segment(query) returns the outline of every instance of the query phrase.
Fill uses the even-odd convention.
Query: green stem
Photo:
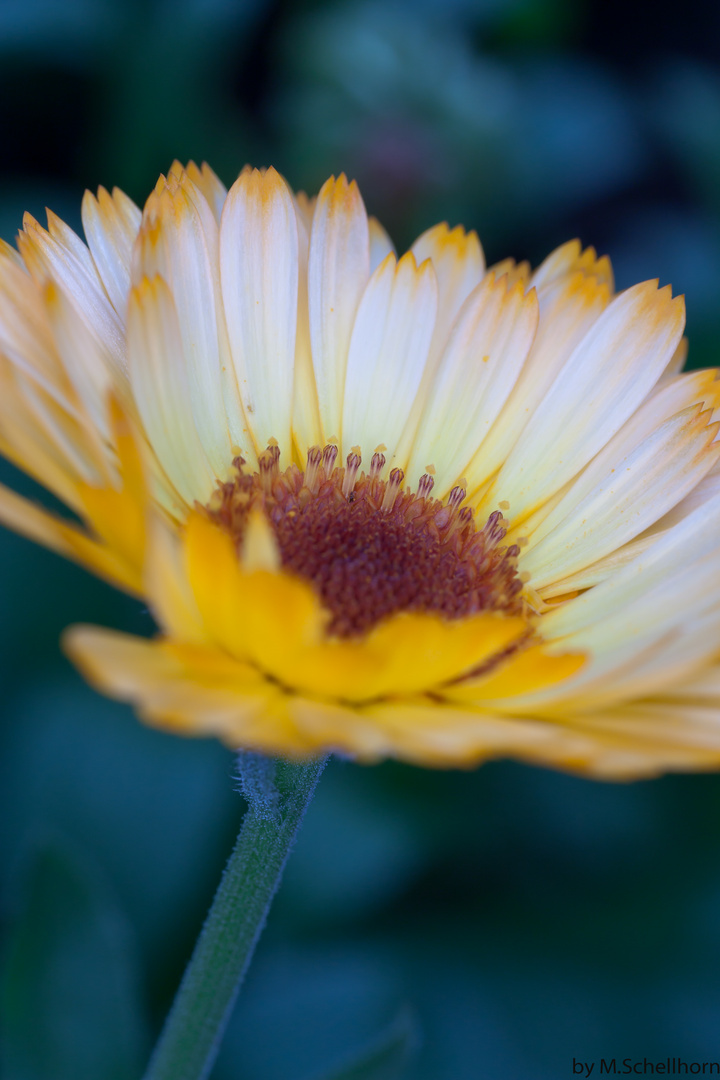
[[[143,1080],[205,1080],[212,1068],[240,986],[250,962],[303,817],[325,762],[312,762],[304,764],[276,763],[251,753],[240,757],[240,782],[249,804],[239,835],[169,1015]]]

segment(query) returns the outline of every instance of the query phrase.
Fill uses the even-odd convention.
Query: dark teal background
[[[4,0],[0,7],[0,234],[11,240],[26,207],[39,216],[47,204],[77,228],[83,187],[119,184],[140,203],[173,157],[207,159],[228,185],[243,163],[275,164],[294,185],[314,192],[331,172],[348,171],[402,250],[417,233],[443,217],[479,229],[490,263],[511,254],[535,262],[574,234],[612,256],[620,288],[655,275],[686,293],[692,366],[717,364],[720,338],[720,7],[552,0],[278,3],[195,0],[131,4],[113,0]],[[318,1080],[393,1024],[416,1031],[407,1080],[552,1080],[572,1075],[572,1058],[720,1059],[720,779],[691,775],[616,787],[502,762],[468,773],[432,773],[390,763],[370,770],[335,761],[322,779],[212,1080]],[[0,914],[3,932],[2,1080],[136,1080],[173,993],[243,813],[230,754],[214,742],[187,742],[146,729],[125,708],[94,695],[60,655],[57,642],[64,625],[81,620],[150,633],[148,612],[72,566],[4,532],[0,537]],[[399,1076],[389,1055],[373,1080]],[[1,479],[30,490],[4,463]]]

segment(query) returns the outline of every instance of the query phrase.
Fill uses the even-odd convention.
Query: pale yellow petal
[[[343,173],[337,180],[330,178],[321,188],[313,217],[309,258],[308,281],[309,322],[316,386],[324,441],[333,436],[341,437],[347,366],[351,335],[360,300],[370,276],[369,235],[367,215],[356,182],[349,183]]]
[[[534,292],[526,296],[520,282],[508,290],[507,276],[496,280],[490,273],[480,286],[474,290],[463,306],[434,376],[428,386],[417,417],[418,427],[413,435],[408,477],[411,485],[415,485],[430,463],[435,467],[436,493],[440,498],[450,490],[461,476],[471,479],[478,471],[475,460],[482,460],[483,441],[510,393],[532,344],[537,325],[537,304]]]
[[[96,197],[86,190],[82,203],[82,216],[83,226],[93,260],[109,298],[124,325],[130,286],[130,270],[133,244],[140,226],[141,211],[130,198],[116,187],[111,195],[101,186]]]
[[[192,389],[183,351],[183,344],[175,305],[167,285],[158,277],[151,281],[146,279],[131,292],[128,316],[128,355],[131,383],[147,437],[165,472],[182,498],[191,506],[195,500],[205,503],[215,488],[217,479],[213,471],[196,428],[192,406]]]
[[[433,332],[437,307],[437,286],[435,274],[429,261],[417,268],[413,254],[408,253],[397,263],[391,254],[373,274],[362,297],[352,333],[345,386],[342,431],[343,454],[349,452],[353,445],[359,445],[368,459],[378,445],[385,444],[393,455],[405,427],[423,376]]]
[[[292,196],[284,180],[272,168],[263,174],[256,170],[243,172],[229,192],[223,211],[220,232],[221,285],[231,353],[247,423],[252,435],[256,452],[262,453],[271,438],[276,439],[288,465],[292,446],[292,408],[294,397],[294,370],[298,293],[298,227]]]
[[[531,418],[485,497],[486,504],[505,499],[510,503],[510,516],[515,524],[526,517],[587,464],[640,405],[659,378],[681,338],[684,325],[684,305],[681,297],[672,300],[669,287],[659,290],[653,281],[633,287],[617,297],[593,325],[566,363]]]

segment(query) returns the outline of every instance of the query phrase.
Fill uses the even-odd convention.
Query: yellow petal
[[[279,657],[318,640],[326,617],[310,585],[288,574],[259,570],[244,573],[231,538],[199,512],[188,518],[185,533],[185,555],[188,580],[208,632],[219,645],[238,658],[251,659],[266,671],[275,671]]]
[[[65,522],[0,485],[0,523],[67,558],[73,559],[113,584],[131,593],[142,594],[142,584],[138,571],[124,562],[113,552],[95,541],[75,525]]]
[[[519,652],[485,677],[461,681],[443,689],[443,696],[454,701],[482,704],[491,708],[499,707],[499,699],[506,698],[511,699],[516,695],[546,688],[570,677],[584,665],[586,657],[579,653],[556,654],[548,652],[546,645],[537,645]],[[506,703],[512,710],[512,700]]]
[[[145,514],[147,495],[143,466],[137,436],[133,431],[130,422],[113,397],[110,406],[110,423],[119,466],[120,488],[108,485],[101,487],[86,484],[78,485],[85,518],[91,523],[94,532],[131,565],[140,569],[143,561],[146,537]]]
[[[63,640],[64,649],[90,682],[109,695],[134,704],[142,718],[153,725],[189,736],[216,735],[233,748],[252,747],[271,753],[308,754],[309,748],[295,729],[281,692],[263,679],[255,670],[213,650],[171,644],[162,640],[149,641],[96,627],[76,626],[66,631]]]
[[[385,621],[363,638],[356,640],[329,640],[303,648],[286,648],[273,659],[273,674],[285,684],[317,696],[353,702],[370,701],[386,695],[402,695],[435,688],[477,666],[528,630],[524,619],[489,615],[479,615],[456,621],[446,621],[435,615],[427,614],[401,613]]]

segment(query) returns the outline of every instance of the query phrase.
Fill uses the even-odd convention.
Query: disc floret
[[[523,613],[522,582],[517,572],[518,545],[503,545],[507,527],[501,511],[495,510],[481,526],[476,523],[472,507],[464,504],[467,490],[461,480],[444,500],[431,497],[434,481],[431,469],[421,477],[416,492],[404,485],[404,470],[394,467],[384,479],[386,460],[383,446],[374,451],[368,471],[361,470],[362,458],[360,447],[352,447],[344,467],[335,466],[339,450],[334,443],[309,448],[304,471],[294,464],[279,470],[280,448],[273,442],[259,457],[257,471],[248,471],[244,458],[235,458],[233,478],[220,486],[208,507],[211,516],[231,534],[240,552],[250,511],[260,507],[272,525],[283,568],[313,583],[330,615],[328,634],[343,638],[360,637],[382,620],[399,612],[432,612],[452,620],[490,610],[515,615]]]

